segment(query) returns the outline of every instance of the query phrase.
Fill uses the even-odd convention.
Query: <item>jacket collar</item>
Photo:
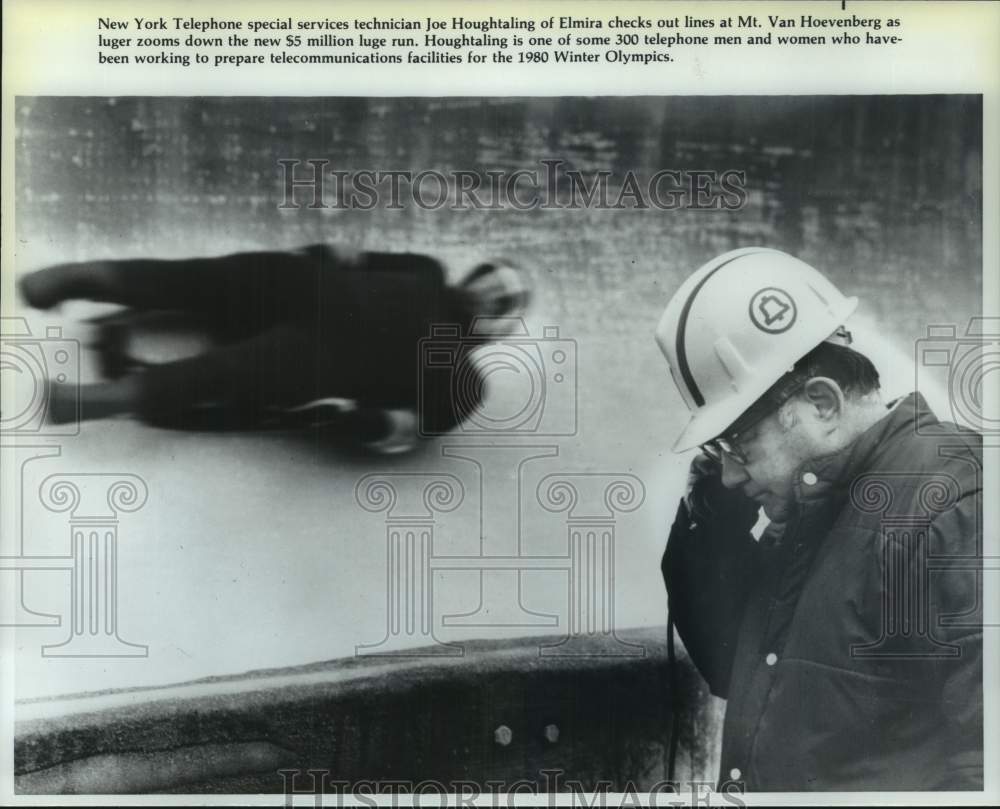
[[[797,470],[794,485],[795,499],[802,506],[807,506],[844,494],[853,480],[871,466],[876,458],[898,442],[914,435],[918,427],[929,421],[937,422],[922,394],[914,392],[887,405],[887,414],[846,447],[833,453],[804,462]]]

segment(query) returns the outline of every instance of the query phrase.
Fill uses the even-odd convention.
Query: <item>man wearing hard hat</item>
[[[983,789],[981,522],[982,443],[979,434],[937,421],[918,392],[888,404],[881,400],[878,372],[867,358],[851,348],[845,323],[857,307],[857,298],[846,298],[814,268],[786,254],[765,248],[743,248],[710,260],[683,283],[666,308],[655,335],[691,417],[673,446],[676,453],[698,449],[662,561],[671,621],[714,695],[727,699],[719,781],[741,782],[748,791]],[[761,510],[770,522],[761,534],[757,529]]]

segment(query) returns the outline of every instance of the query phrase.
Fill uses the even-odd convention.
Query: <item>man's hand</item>
[[[759,513],[759,504],[747,497],[738,489],[729,489],[722,484],[720,465],[703,453],[699,453],[692,461],[688,474],[687,487],[684,500],[690,514],[694,520],[711,524],[722,522],[742,530],[750,530],[757,521]]]
[[[722,483],[720,466],[701,453],[691,463],[687,490],[678,510],[661,564],[661,569],[667,589],[670,614],[690,656],[709,685],[712,694],[724,699],[729,696],[730,678],[739,629],[746,611],[750,591],[755,584],[759,549],[750,531],[757,519],[758,504],[738,490],[727,489]]]

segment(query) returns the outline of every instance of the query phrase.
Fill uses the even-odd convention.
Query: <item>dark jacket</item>
[[[732,509],[715,518],[690,513],[683,501],[662,559],[671,615],[686,648],[715,695],[728,699],[722,746],[720,780],[742,781],[748,791],[983,789],[981,440],[977,434],[938,422],[920,395],[913,393],[842,452],[805,463],[797,472],[795,517],[782,527],[770,526],[756,542],[746,518],[734,522]]]

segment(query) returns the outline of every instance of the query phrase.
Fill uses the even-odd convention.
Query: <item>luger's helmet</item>
[[[480,316],[513,318],[523,316],[530,302],[531,291],[521,271],[512,263],[506,260],[499,259],[480,264],[473,268],[460,283],[459,287],[467,298],[475,314]]]

